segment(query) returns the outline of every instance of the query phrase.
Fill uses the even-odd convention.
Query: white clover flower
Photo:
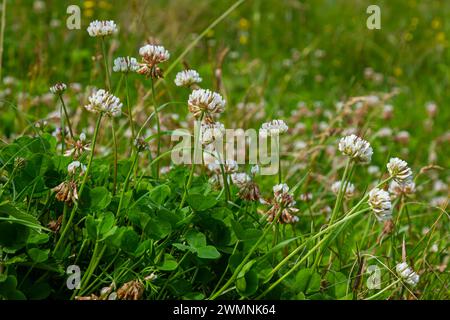
[[[446,209],[446,208],[448,205],[449,200],[448,196],[440,196],[433,198],[430,202],[431,206],[438,207],[443,208],[441,209]]]
[[[238,165],[236,161],[231,159],[227,159],[222,165],[226,174],[231,174],[237,172],[238,168]],[[221,174],[221,164],[217,159],[215,162],[207,164],[209,165],[207,166],[209,170],[218,174]]]
[[[385,191],[378,188],[373,188],[369,193],[369,197],[368,201],[369,205],[375,214],[379,221],[385,221],[391,219],[392,215],[392,205],[390,199],[389,193]]]
[[[226,101],[223,99],[221,95],[215,92],[205,89],[195,89],[190,95],[188,101],[189,110],[196,118],[200,117],[203,112],[208,116],[212,114],[218,113],[222,113],[224,110]]]
[[[251,172],[252,175],[256,175],[260,173],[260,167],[258,165],[254,165],[253,167],[252,165]]]
[[[54,94],[62,94],[67,88],[66,84],[62,83],[56,83],[54,86],[50,87],[50,92]]]
[[[118,98],[113,95],[107,91],[100,89],[93,94],[89,99],[89,104],[84,107],[89,111],[95,113],[103,113],[109,116],[116,117],[121,115],[121,109],[123,105]]]
[[[114,72],[121,72],[126,73],[131,72],[135,72],[139,69],[139,65],[136,59],[137,58],[126,56],[128,57],[119,57],[114,60],[114,64],[113,69]]]
[[[201,83],[202,79],[197,71],[192,69],[190,70],[184,70],[178,73],[177,74],[174,81],[177,87],[178,86],[183,86],[188,87],[194,84]]]
[[[225,128],[223,124],[219,122],[208,124],[210,123],[202,123],[201,128],[201,132],[200,139],[203,145],[207,145],[212,143],[213,142],[217,139],[221,137],[225,134]]]
[[[73,175],[76,173],[77,169],[80,169],[80,175],[82,175],[84,174],[86,170],[86,166],[80,162],[78,161],[74,161],[69,164],[67,169],[69,174]]]
[[[348,182],[346,188],[345,192],[344,190],[345,197],[350,198],[354,196],[355,188],[355,187],[352,183]],[[334,194],[337,196],[341,187],[342,181],[336,181],[331,185],[331,189]]]
[[[238,188],[242,188],[248,184],[251,180],[250,176],[246,173],[233,173],[231,176],[232,181]]]
[[[396,271],[399,276],[408,284],[414,287],[418,284],[420,278],[418,274],[411,269],[406,262],[403,262],[396,265]]]
[[[378,166],[372,165],[373,166],[369,166],[368,169],[368,173],[372,175],[375,175],[379,173],[380,172],[380,168]]]
[[[379,129],[377,133],[375,134],[379,137],[388,137],[392,136],[392,129],[388,127],[384,127],[380,129]]]
[[[426,109],[428,114],[430,117],[434,117],[436,114],[438,108],[436,103],[434,102],[428,102],[426,105]]]
[[[81,142],[85,142],[86,140],[86,134],[83,132],[82,132],[79,137],[79,139]]]
[[[403,195],[410,195],[415,193],[415,183],[411,180],[407,180],[402,182],[398,182],[394,180],[391,181],[389,187],[389,193],[390,193],[397,197]]]
[[[290,189],[288,185],[284,183],[280,184],[278,184],[273,187],[273,190],[274,194],[281,194],[288,193]]]
[[[117,33],[118,30],[116,25],[114,21],[112,20],[107,21],[103,21],[95,20],[96,21],[92,21],[87,29],[87,31],[91,37],[95,37],[111,35],[112,34]]]
[[[373,152],[372,148],[368,142],[353,134],[342,138],[339,143],[339,149],[343,154],[348,156],[357,162],[364,163],[370,163]]]
[[[259,134],[264,137],[275,135],[279,135],[279,134],[287,132],[289,128],[283,120],[272,120],[272,121],[265,123],[263,123],[260,130],[259,129]]]
[[[411,170],[408,166],[407,162],[395,157],[396,158],[391,158],[388,163],[387,166],[388,171],[392,178],[398,182],[406,181],[406,180],[410,179],[412,175],[412,171]]]
[[[151,67],[163,62],[167,61],[170,57],[170,53],[162,46],[147,44],[139,49],[139,54],[143,59],[143,61]]]

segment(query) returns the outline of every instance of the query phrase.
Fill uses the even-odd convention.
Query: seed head
[[[52,189],[52,191],[56,192],[56,199],[59,201],[68,203],[69,205],[78,200],[78,195],[77,184],[73,181],[65,181],[60,184]]]

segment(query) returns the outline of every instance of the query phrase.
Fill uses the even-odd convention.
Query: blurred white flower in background
[[[178,86],[183,86],[188,87],[194,84],[199,84],[202,80],[202,79],[197,71],[192,69],[190,70],[184,70],[179,72],[176,76],[174,81],[177,87]]]
[[[130,72],[135,72],[139,69],[139,65],[135,57],[126,57],[119,57],[114,60],[113,71],[116,72],[121,72],[125,73]]]
[[[114,21],[112,20],[107,21],[103,21],[95,20],[96,21],[92,21],[87,29],[87,31],[91,37],[97,37],[110,35],[116,33],[117,33],[118,29]]]

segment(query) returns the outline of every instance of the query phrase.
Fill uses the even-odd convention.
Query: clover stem
[[[106,85],[108,89],[108,91],[111,91],[111,84],[110,79],[108,62],[107,57],[105,43],[104,37],[101,37],[102,54],[103,54],[104,65],[106,78]]]
[[[203,120],[204,114],[203,112],[200,117],[200,122],[199,120],[200,125],[197,126],[194,135],[194,161],[192,161],[191,168],[188,179],[185,189],[183,193],[182,199],[180,203],[179,209],[182,209],[185,202],[188,190],[190,187],[192,183],[193,176],[195,169],[195,151],[199,142],[200,136],[201,121]]]
[[[100,114],[97,119],[97,121],[94,133],[92,144],[92,148],[90,156],[86,170],[83,176],[83,179],[78,193],[79,199],[81,199],[83,191],[89,175],[95,151],[96,143],[99,129],[103,114]],[[60,237],[54,249],[54,253],[58,252],[59,247],[63,244],[63,241],[69,229],[74,217],[75,213],[78,208],[78,204],[79,203],[75,202],[66,225],[64,227]]]
[[[125,74],[125,81],[126,93],[126,97],[128,113],[129,120],[130,124],[131,132],[131,145],[133,146],[135,138],[135,130],[134,125],[132,112],[130,103],[129,94],[128,75],[129,74]]]
[[[74,138],[74,136],[71,123],[69,117],[65,103],[63,99],[62,94],[59,94],[59,96],[62,106],[67,122],[67,123],[69,130],[70,135],[73,140]]]
[[[114,164],[113,181],[113,195],[115,195],[117,185],[118,165],[118,147],[116,135],[115,131],[114,120],[115,119],[111,118],[111,124],[113,140],[114,149],[113,154],[114,152],[114,161],[113,166]]]
[[[158,137],[157,142],[157,158],[159,157],[161,148],[161,136],[160,121],[157,104],[156,99],[155,86],[154,84],[155,80],[153,77],[151,80],[152,95],[155,113],[156,122],[157,128],[157,133]],[[156,179],[160,178],[159,177],[159,161],[157,161],[156,164]]]

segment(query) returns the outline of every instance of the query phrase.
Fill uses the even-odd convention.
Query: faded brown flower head
[[[139,300],[141,299],[144,292],[144,286],[140,281],[136,280],[132,280],[122,285],[122,287],[117,290],[117,297],[121,300]]]
[[[56,192],[56,199],[59,201],[68,203],[69,205],[73,203],[78,200],[78,191],[76,182],[72,181],[65,181],[60,184],[52,189],[52,191]]]
[[[62,222],[63,215],[60,215],[57,220],[51,220],[47,225],[49,229],[56,233],[58,232],[61,226]]]

